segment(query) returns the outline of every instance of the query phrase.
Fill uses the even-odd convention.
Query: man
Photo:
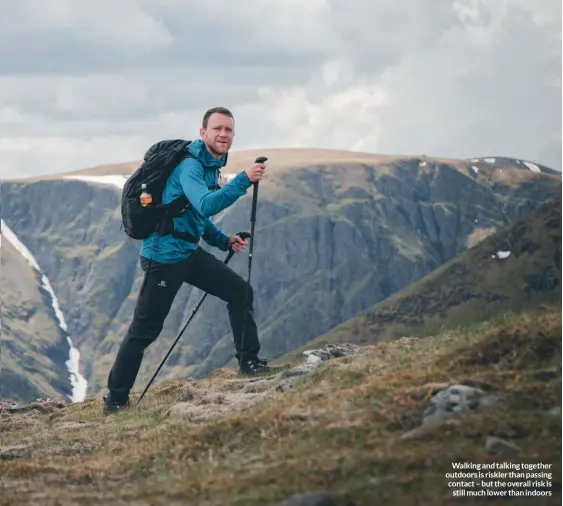
[[[159,336],[174,299],[182,284],[187,283],[224,300],[227,304],[240,371],[249,375],[268,371],[265,361],[257,358],[260,347],[253,315],[253,289],[245,280],[222,262],[193,242],[155,233],[143,241],[140,253],[141,266],[145,274],[135,309],[133,320],[119,349],[113,366],[108,377],[108,394],[105,398],[104,413],[115,412],[129,405],[129,393],[135,381],[143,358],[144,350]],[[174,219],[174,230],[201,237],[210,245],[225,251],[241,252],[248,243],[237,235],[228,236],[216,227],[209,218],[231,205],[265,174],[265,164],[256,163],[240,173],[220,189],[214,191],[207,189],[218,184],[220,170],[225,164],[226,156],[234,139],[234,121],[232,113],[227,108],[218,107],[208,110],[204,115],[200,132],[201,139],[195,140],[186,148],[192,156],[183,160],[172,172],[166,183],[162,199],[164,205],[185,194],[191,204],[182,216]],[[248,305],[243,306],[248,286]],[[243,322],[245,331],[244,341],[242,335]]]

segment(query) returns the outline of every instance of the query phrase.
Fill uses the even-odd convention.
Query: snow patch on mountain
[[[525,161],[526,162],[523,162],[525,166],[529,168],[532,171],[541,173],[541,169],[535,164],[534,163]]]
[[[72,386],[72,393],[71,400],[74,402],[79,402],[84,400],[87,392],[87,380],[80,373],[80,351],[73,346],[73,342],[68,334],[68,328],[63,313],[60,308],[59,302],[47,276],[43,273],[36,259],[27,247],[22,243],[14,232],[1,219],[1,235],[5,237],[24,258],[32,268],[36,270],[41,276],[42,288],[48,292],[51,298],[52,306],[59,323],[60,328],[65,332],[67,341],[69,345],[69,360],[65,364],[70,374],[69,378]]]
[[[85,176],[71,175],[69,176],[63,176],[63,179],[74,180],[78,180],[86,182],[98,183],[103,184],[112,185],[122,189],[129,176],[123,175],[116,175],[94,176]]]

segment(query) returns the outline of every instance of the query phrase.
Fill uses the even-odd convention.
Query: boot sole
[[[249,377],[262,376],[273,375],[281,372],[290,368],[290,366],[272,366],[267,370],[265,370],[257,372],[253,372],[239,371],[240,375]]]

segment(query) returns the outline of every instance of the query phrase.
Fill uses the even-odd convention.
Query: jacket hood
[[[215,159],[209,152],[206,147],[204,143],[201,139],[198,139],[193,141],[189,144],[187,148],[190,153],[200,162],[205,169],[213,169],[215,170],[221,168],[226,165],[228,155],[222,155],[220,159]]]

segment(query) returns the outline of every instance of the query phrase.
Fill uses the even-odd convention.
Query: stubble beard
[[[227,148],[225,152],[220,152],[213,148],[210,144],[206,143],[206,146],[210,153],[215,156],[220,157],[226,154],[227,153],[229,148],[227,147]],[[228,142],[227,145],[228,146]]]

